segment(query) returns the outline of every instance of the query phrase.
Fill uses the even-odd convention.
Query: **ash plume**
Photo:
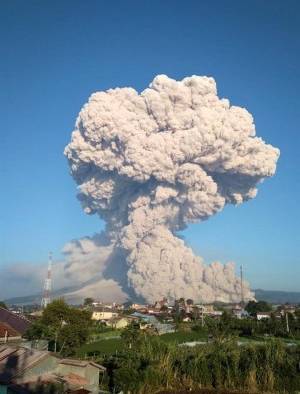
[[[267,144],[260,138],[255,136],[255,128],[251,114],[245,109],[231,105],[227,99],[220,99],[217,95],[216,83],[213,78],[194,76],[178,81],[159,74],[145,91],[139,94],[133,88],[118,88],[92,94],[88,102],[79,113],[71,141],[65,149],[72,175],[78,186],[78,197],[86,214],[96,214],[106,222],[105,244],[96,248],[99,255],[99,265],[93,253],[92,263],[82,264],[75,259],[69,261],[68,268],[70,272],[79,265],[93,276],[99,269],[101,280],[113,278],[126,293],[134,290],[135,294],[150,302],[165,296],[171,299],[182,297],[209,302],[217,300],[227,302],[240,300],[241,282],[235,275],[234,265],[230,263],[223,265],[218,262],[207,265],[176,235],[190,223],[205,220],[223,209],[226,204],[240,204],[256,196],[258,183],[275,173],[279,150]],[[244,283],[244,299],[254,298],[248,284]]]

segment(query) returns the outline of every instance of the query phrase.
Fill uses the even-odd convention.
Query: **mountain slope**
[[[276,304],[293,303],[291,304],[300,303],[300,292],[275,291],[269,290],[258,289],[254,290],[256,299],[266,301],[270,303]],[[32,295],[21,297],[16,297],[4,300],[5,303],[9,305],[13,305],[40,304],[41,300],[41,294]],[[52,298],[57,298],[62,297],[72,291],[76,290],[76,286],[72,288],[65,288],[52,292]]]
[[[300,292],[275,291],[269,290],[256,289],[255,291],[255,295],[257,300],[262,300],[266,301],[270,303],[277,304],[292,303],[292,304],[296,303],[300,303]]]

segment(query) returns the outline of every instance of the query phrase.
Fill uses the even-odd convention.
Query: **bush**
[[[110,370],[110,382],[114,382],[110,389],[134,393],[154,393],[164,389],[175,390],[179,387],[183,390],[196,390],[201,388],[214,389],[218,392],[222,390],[242,390],[249,392],[286,392],[290,393],[300,390],[300,376],[298,368],[300,348],[289,348],[283,343],[277,340],[273,340],[257,345],[245,345],[239,346],[235,340],[231,340],[224,342],[215,341],[204,345],[200,345],[193,348],[179,347],[173,344],[163,342],[160,337],[149,337],[145,336],[140,338],[134,347],[123,352],[109,360],[110,365],[115,365]]]

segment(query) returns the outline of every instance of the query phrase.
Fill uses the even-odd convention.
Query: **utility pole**
[[[52,284],[52,254],[50,251],[49,255],[48,264],[47,276],[45,280],[44,285],[43,297],[41,303],[41,305],[43,309],[47,307],[47,306],[50,302],[50,295]]]
[[[213,271],[213,275],[214,281],[213,285],[214,291],[214,303],[218,302],[217,301],[217,286],[216,279],[216,275],[215,271]]]
[[[243,279],[243,267],[241,264],[240,269],[240,273],[241,295],[241,306],[243,309],[245,304],[244,301],[244,294]]]
[[[289,312],[285,311],[286,323],[286,328],[288,334],[290,331],[289,324],[288,313]]]

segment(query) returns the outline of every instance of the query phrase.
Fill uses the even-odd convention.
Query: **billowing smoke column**
[[[127,285],[147,301],[153,301],[165,296],[171,299],[182,297],[209,302],[216,300],[228,302],[240,300],[241,288],[240,280],[235,276],[233,263],[222,265],[216,262],[208,266],[188,248],[176,234],[192,222],[205,220],[223,209],[226,204],[240,204],[256,196],[256,184],[275,173],[279,150],[265,143],[261,138],[255,137],[255,128],[251,114],[242,108],[230,105],[228,99],[218,99],[214,78],[194,76],[177,81],[160,74],[141,95],[131,88],[118,88],[92,94],[88,103],[84,105],[77,119],[71,142],[65,149],[72,175],[79,186],[79,198],[86,213],[99,215],[106,223],[106,244],[103,249],[105,254],[110,251],[109,264],[100,263],[99,270],[104,270],[103,275],[119,276],[117,280],[123,288]],[[254,296],[245,282],[244,295],[246,299]],[[125,280],[122,284],[121,272],[125,272]],[[99,260],[103,259],[99,247]]]

